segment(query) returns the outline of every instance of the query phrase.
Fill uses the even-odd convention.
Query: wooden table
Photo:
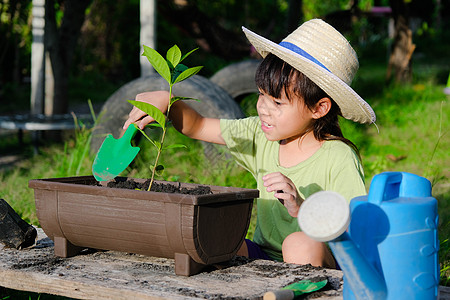
[[[306,279],[310,280],[327,278],[329,283],[325,288],[301,299],[342,299],[342,271],[325,269],[261,260],[249,260],[238,257],[217,269],[211,270],[189,277],[174,275],[174,260],[110,251],[99,251],[87,250],[80,255],[70,258],[59,258],[54,256],[53,243],[38,227],[38,241],[35,246],[25,250],[5,249],[0,243],[0,286],[11,289],[64,296],[79,299],[220,299],[224,298],[243,299],[256,299],[262,297],[265,292],[277,290],[291,283]],[[450,288],[441,286],[439,300],[450,300]]]
[[[103,252],[86,250],[83,254],[70,258],[58,258],[53,255],[53,242],[45,236],[41,229],[38,229],[38,241],[35,247],[22,250],[8,249],[0,247],[0,286],[12,289],[57,295],[80,299],[193,299],[201,298],[212,299],[230,298],[239,299],[254,299],[263,296],[265,292],[278,289],[291,283],[305,279],[328,279],[329,285],[320,291],[310,294],[315,299],[342,299],[342,271],[324,269],[260,260],[252,261],[239,257],[217,269],[207,271],[190,277],[178,276],[174,274],[174,260],[110,251]]]

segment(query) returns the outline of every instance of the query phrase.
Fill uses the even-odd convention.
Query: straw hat
[[[249,41],[264,58],[267,54],[272,53],[304,74],[314,82],[330,96],[340,107],[343,117],[361,123],[374,123],[376,119],[375,113],[368,103],[363,100],[350,86],[359,65],[356,53],[344,36],[331,26],[325,22],[319,19],[313,19],[304,23],[287,37],[279,44],[274,43],[243,27],[242,28]]]

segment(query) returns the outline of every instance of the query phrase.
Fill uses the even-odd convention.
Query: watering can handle
[[[427,179],[414,174],[403,172],[385,172],[375,176],[372,181],[368,197],[368,202],[375,204],[380,205],[382,201],[386,201],[400,197],[431,197],[431,184]]]

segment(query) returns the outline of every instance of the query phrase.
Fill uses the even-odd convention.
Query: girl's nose
[[[259,96],[257,103],[257,110],[259,113],[260,114],[267,114],[268,110],[267,101],[264,101],[264,98],[261,96]]]

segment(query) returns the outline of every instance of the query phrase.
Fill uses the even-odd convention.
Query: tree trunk
[[[403,0],[391,0],[390,3],[392,10],[394,19],[395,27],[393,47],[392,48],[387,71],[386,76],[386,80],[389,81],[394,77],[395,82],[410,82],[412,78],[411,58],[416,46],[413,44],[412,37],[412,32],[409,28],[408,24],[409,24],[408,10],[406,5]]]
[[[156,24],[156,0],[140,0],[140,45],[144,45],[148,46],[156,50],[156,37],[157,33]],[[154,70],[148,62],[147,57],[140,55],[141,78],[149,75],[154,74]],[[141,46],[140,53],[144,52],[143,51],[143,47]]]
[[[49,52],[54,79],[54,93],[51,108],[46,109],[47,114],[60,114],[67,113],[68,109],[68,83],[70,71],[70,66],[73,54],[81,28],[85,18],[85,10],[93,0],[67,0],[63,2],[64,8],[64,15],[60,27],[58,28],[56,17],[55,4],[55,0],[46,0],[45,8],[46,14],[46,37],[47,51]]]
[[[294,31],[301,24],[303,20],[303,12],[302,8],[303,0],[289,0],[289,7],[287,19],[287,32],[290,33]]]

